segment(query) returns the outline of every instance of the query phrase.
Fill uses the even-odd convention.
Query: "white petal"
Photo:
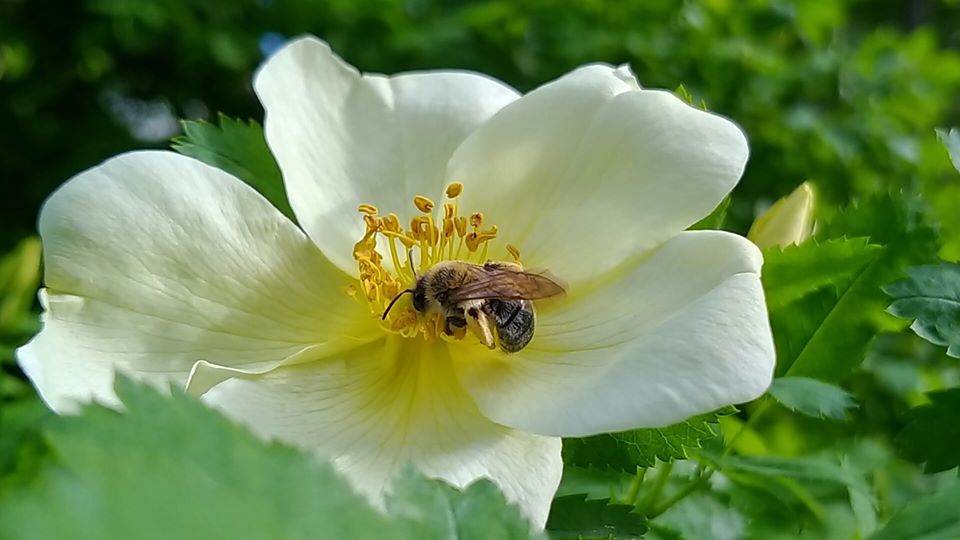
[[[346,270],[356,270],[351,249],[365,231],[356,207],[363,202],[377,205],[383,213],[395,212],[405,224],[416,214],[411,199],[419,194],[438,199],[443,191],[445,166],[457,145],[484,120],[518,96],[512,89],[493,79],[467,72],[431,72],[403,74],[392,77],[362,75],[331,52],[329,46],[313,37],[296,40],[268,60],[255,79],[255,89],[266,111],[265,122],[266,138],[282,170],[290,203],[301,225],[331,260]]]
[[[264,438],[275,438],[312,450],[332,459],[360,491],[379,504],[393,474],[409,462],[431,477],[441,478],[460,488],[483,476],[496,482],[510,501],[517,503],[534,524],[542,528],[561,475],[560,440],[518,432],[493,423],[481,415],[474,403],[458,384],[444,345],[390,336],[385,340],[345,354],[341,358],[279,368],[261,377],[228,380],[208,392],[203,399],[250,427]]]
[[[111,385],[114,368],[151,382],[184,384],[193,365],[200,360],[241,369],[265,369],[305,350],[313,350],[318,358],[370,340],[375,323],[365,308],[344,293],[343,288],[354,280],[329,263],[307,237],[254,190],[223,172],[186,157],[167,152],[141,152],[121,155],[72,179],[51,196],[42,210],[39,226],[44,246],[46,297],[43,331],[17,353],[20,363],[50,406],[63,412],[92,397],[113,403]]]
[[[578,70],[527,95],[504,108],[463,142],[451,159],[448,176],[466,185],[460,208],[483,211],[489,223],[500,226],[499,238],[519,248],[527,267],[547,268],[571,284],[607,271],[644,250],[656,246],[706,216],[737,183],[749,154],[744,134],[731,121],[690,106],[668,92],[640,90],[628,71],[594,64]]]
[[[539,312],[535,338],[527,348],[513,355],[482,354],[478,346],[453,349],[459,376],[484,413],[495,421],[522,430],[554,436],[579,436],[644,427],[663,426],[734,403],[749,401],[761,395],[769,385],[774,367],[774,349],[759,277],[761,261],[758,249],[743,237],[717,231],[684,232],[593,291],[581,291]]]

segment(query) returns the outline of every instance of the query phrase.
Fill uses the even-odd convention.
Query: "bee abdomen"
[[[492,299],[484,303],[483,310],[495,320],[500,348],[506,352],[517,352],[526,346],[532,339],[535,328],[535,317],[532,304],[525,300],[500,300]]]

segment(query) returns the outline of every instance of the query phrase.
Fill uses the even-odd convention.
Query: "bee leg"
[[[456,339],[461,339],[465,336],[467,329],[467,322],[463,317],[453,316],[448,316],[445,320],[445,333],[449,336],[451,336]]]
[[[466,328],[467,324],[465,319],[463,317],[449,316],[445,320],[445,332],[450,335],[454,334],[455,330]]]
[[[477,307],[473,306],[465,310],[465,321],[469,330],[477,336],[481,343],[490,349],[496,349],[497,345],[493,330],[493,324],[488,315]]]

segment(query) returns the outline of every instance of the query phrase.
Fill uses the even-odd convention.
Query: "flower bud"
[[[811,235],[813,227],[814,205],[814,192],[809,182],[804,182],[789,195],[776,201],[770,208],[756,219],[748,232],[747,237],[761,248],[767,248],[773,246],[785,247],[792,244],[799,244],[805,240]]]

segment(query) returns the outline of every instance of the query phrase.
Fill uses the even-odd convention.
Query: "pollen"
[[[462,328],[444,330],[442,320],[434,314],[427,316],[416,311],[409,296],[398,300],[387,316],[383,316],[391,302],[401,293],[415,288],[417,277],[442,260],[457,260],[481,264],[487,262],[488,244],[498,236],[498,227],[494,225],[484,226],[484,215],[478,211],[464,216],[460,214],[457,199],[465,189],[461,183],[452,183],[445,189],[446,199],[439,207],[429,198],[418,194],[412,201],[416,211],[406,228],[396,213],[381,214],[378,208],[371,204],[359,204],[358,210],[365,225],[364,235],[354,246],[353,257],[357,263],[359,284],[345,288],[345,293],[361,302],[368,304],[371,314],[381,321],[381,326],[387,331],[409,337],[422,335],[427,339],[462,339],[465,333]],[[519,260],[519,251],[511,244],[506,248],[514,259]]]

